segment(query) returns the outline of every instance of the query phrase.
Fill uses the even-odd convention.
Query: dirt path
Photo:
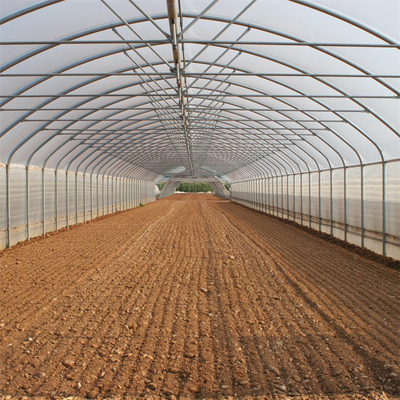
[[[60,398],[71,396],[102,398],[121,396],[128,398],[249,398],[348,399],[380,399],[395,398],[400,394],[399,305],[400,272],[387,268],[286,224],[210,195],[176,195],[161,201],[72,229],[0,254],[0,396],[38,396]]]

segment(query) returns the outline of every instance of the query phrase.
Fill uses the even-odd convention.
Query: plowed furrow
[[[353,324],[358,324],[362,321],[369,320],[379,331],[380,335],[388,336],[392,344],[397,342],[397,327],[394,325],[389,326],[383,320],[380,313],[374,313],[371,309],[371,301],[369,293],[365,293],[358,289],[365,287],[354,281],[346,287],[340,279],[336,279],[336,274],[329,275],[318,270],[321,266],[328,265],[332,263],[329,259],[320,260],[319,267],[311,269],[309,263],[304,263],[304,259],[299,258],[295,268],[290,272],[297,273],[300,267],[302,272],[308,270],[305,274],[297,275],[299,279],[304,279],[309,283],[314,282],[313,288],[319,291],[317,296],[320,300],[327,295],[334,304],[346,304],[346,307],[342,309],[348,318],[354,317]],[[270,247],[269,251],[276,256],[274,262],[285,264],[281,257],[282,253],[277,251],[262,240],[259,246]],[[237,220],[237,223],[242,224],[242,230],[246,223]],[[394,294],[398,288],[393,287]],[[337,302],[338,297],[343,301]],[[291,247],[296,249],[295,244]],[[293,253],[293,260],[296,256]],[[329,310],[330,305],[326,304]],[[348,281],[353,281],[350,277]],[[335,281],[335,285],[331,284]],[[258,240],[252,239],[256,242]],[[376,297],[376,290],[374,295]]]
[[[400,385],[400,354],[397,336],[400,274],[280,222],[210,195],[177,195],[170,198],[63,232],[0,254],[0,395],[52,397],[56,399],[74,396],[104,399],[108,398],[197,399],[233,398],[266,399],[313,395],[320,399],[327,395],[366,400],[362,395],[375,390],[396,393]]]

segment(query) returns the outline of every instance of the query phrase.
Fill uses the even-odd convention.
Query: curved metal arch
[[[283,152],[298,168],[300,172],[302,170],[301,169],[299,165],[296,160],[285,152],[282,150],[287,150],[292,152],[295,156],[299,158],[301,162],[305,164],[306,169],[310,170],[308,163],[297,153],[288,147],[284,147],[279,149],[278,152],[274,153],[276,155],[280,157],[279,151]],[[284,158],[284,162],[288,164],[293,171],[293,168],[291,164],[285,159]],[[312,156],[308,155],[306,151],[302,149],[300,149],[304,152],[312,159]],[[232,129],[236,128],[237,129],[241,129],[233,126],[232,125]],[[313,160],[316,164],[318,166],[317,162]],[[231,124],[227,122],[226,122],[225,124]],[[268,133],[264,135],[268,136]],[[271,138],[271,139],[276,140],[278,139],[275,139]],[[277,140],[281,140],[283,139],[279,139]],[[251,121],[252,120],[248,121],[251,122]]]
[[[276,82],[274,83],[283,84],[280,82],[278,82],[274,80],[268,79],[270,80]],[[297,92],[297,89],[293,88],[292,89],[292,90],[296,90]],[[88,101],[93,100],[93,98],[92,98]],[[322,82],[325,84],[326,84],[326,82]],[[297,122],[295,120],[292,121]],[[96,79],[97,81],[97,78]],[[91,81],[92,83],[92,80]]]
[[[216,138],[218,139],[214,139],[218,142],[226,144],[227,141],[222,138]],[[125,160],[129,163],[131,159],[130,160],[129,156],[127,156],[123,159]],[[287,163],[288,165],[288,163],[285,159],[285,163]],[[260,158],[258,161],[259,161],[262,159]],[[118,152],[118,150],[115,151]],[[249,165],[251,163],[250,161]],[[240,168],[242,168],[241,166]],[[134,149],[133,150],[134,152]],[[286,171],[287,173],[287,170]]]
[[[274,81],[277,83],[282,84],[280,82],[276,82],[275,80],[271,80]],[[324,84],[328,84],[326,82],[322,82]]]
[[[356,64],[352,65],[352,61],[345,59],[345,58],[326,49],[321,48],[321,46],[310,45],[310,47],[314,49],[329,55],[330,56],[337,59],[342,62],[351,66],[368,76],[372,79],[376,80],[382,85],[386,87],[390,90],[399,95],[399,91],[384,81],[381,81],[380,78],[375,77],[370,73],[366,70]],[[279,31],[256,24],[245,21],[237,20],[234,25],[239,25],[244,27],[258,30],[273,34],[284,38],[292,40],[298,43],[307,43],[307,42],[288,33]],[[229,23],[230,19],[219,16],[212,16],[208,15],[201,18],[207,20]],[[195,15],[190,13],[185,13],[183,17],[190,17],[195,18]],[[233,47],[232,49],[239,51],[244,51],[245,49],[241,48],[237,48]],[[375,36],[376,36],[372,31],[365,31]],[[398,43],[394,42],[386,42],[392,44],[399,45]],[[218,46],[225,47],[225,46],[218,44],[213,46]],[[294,2],[297,0],[288,0]],[[300,3],[303,0],[299,0]],[[363,29],[358,26],[360,29]],[[387,40],[381,39],[385,41]]]
[[[259,25],[250,24],[251,27],[257,29],[265,31],[284,37],[300,42],[302,41],[289,36],[288,34],[283,33],[268,29],[264,27],[258,26]],[[349,60],[345,61],[333,53],[331,55],[326,49],[322,49],[314,47],[314,48],[327,53],[327,54],[339,59],[340,61],[348,63]],[[230,22],[230,21],[221,17],[213,17],[208,16],[202,18],[204,19],[219,20],[225,22]],[[249,23],[244,24],[239,21],[234,22],[238,25],[249,26]],[[389,88],[386,82],[382,82],[377,78],[372,78],[378,80],[381,84]],[[140,19],[136,19],[135,23],[146,21],[142,18]],[[371,76],[371,74],[365,71],[361,71],[367,76]],[[152,17],[155,19],[163,18],[163,16]],[[389,90],[395,91],[398,95],[398,92],[393,88]],[[186,14],[183,16],[190,16],[190,14]],[[114,26],[120,26],[123,24],[118,24]],[[386,121],[380,120],[383,123],[388,122]],[[85,32],[81,35],[85,36]],[[358,70],[362,67],[358,66]],[[375,117],[378,118],[377,115],[374,114]],[[387,127],[392,130],[390,126]],[[108,29],[106,28],[100,30]],[[351,65],[351,61],[350,63],[349,65]],[[396,133],[396,129],[394,132]],[[92,31],[94,30],[89,30]],[[78,36],[81,37],[83,36]]]
[[[25,8],[7,16],[1,19],[0,20],[0,25],[2,25],[15,19],[28,14],[35,11],[39,10],[39,9],[47,7],[63,1],[65,0],[48,0],[46,1],[41,2],[43,3],[36,4],[32,6]]]
[[[107,117],[105,117],[104,121],[106,121],[108,117],[110,117],[111,116],[107,116]],[[119,87],[118,89],[114,89],[116,90],[120,90]],[[92,98],[89,100],[87,101],[90,101],[92,100]],[[291,106],[289,103],[285,103],[287,104]],[[113,114],[111,115],[116,115],[117,113]],[[80,117],[83,118],[85,118],[85,116]],[[137,85],[135,84],[131,86]],[[96,124],[92,124],[92,126],[94,125]],[[296,122],[295,120],[292,121]],[[292,89],[295,90],[297,89]],[[86,116],[88,115],[87,113]],[[138,82],[137,84],[139,84]]]
[[[336,12],[320,5],[314,4],[309,1],[305,0],[289,0],[290,2],[298,4],[302,6],[307,7],[341,20],[358,28],[382,40],[389,44],[399,45],[394,41],[390,38],[382,33],[375,30],[365,25],[360,22],[350,18],[342,14]]]
[[[326,160],[329,166],[331,166],[330,160],[329,160],[321,150],[316,148],[315,146],[310,143],[305,139],[303,140],[318,152],[321,153],[322,157]],[[323,141],[327,146],[337,153],[343,164],[344,164],[344,160],[334,147],[333,147],[320,137],[316,135],[319,139]],[[305,149],[304,149],[300,147],[295,143],[290,139],[286,139],[303,151],[306,152]],[[317,161],[310,155],[308,153],[308,155],[315,163],[318,169],[319,169],[319,165]],[[252,90],[259,93],[266,94],[266,93],[258,89],[253,89],[250,90]],[[251,88],[246,85],[236,85],[243,88],[249,89]],[[251,100],[247,100],[257,104],[263,106],[263,104],[256,101]],[[284,104],[293,107],[289,102],[283,101],[282,101]],[[251,127],[256,131],[260,131],[260,128],[255,127]],[[292,133],[295,129],[296,128],[287,128],[289,132],[290,130]],[[300,126],[305,127],[302,123],[296,121],[294,121],[300,125]],[[272,128],[270,129],[276,132],[276,130]],[[281,123],[277,123],[280,125],[284,127]],[[276,100],[280,101],[282,100],[278,99]],[[268,136],[267,132],[265,135]],[[241,129],[239,128],[237,127],[237,129]],[[217,80],[218,82],[218,79],[214,79]],[[298,90],[295,91],[299,92]]]

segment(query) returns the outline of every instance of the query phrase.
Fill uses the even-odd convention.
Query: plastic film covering
[[[37,232],[94,217],[103,210],[114,212],[118,204],[135,203],[130,194],[142,189],[154,192],[154,182],[160,179],[216,179],[216,191],[225,197],[217,182],[232,181],[232,200],[302,223],[398,259],[399,220],[400,98],[400,53],[398,19],[400,4],[397,0],[372,1],[300,0],[156,0],[22,1],[0,0],[0,116],[0,226],[4,246],[29,236],[30,224],[42,224]],[[9,232],[25,224],[25,236],[15,233],[12,241]]]
[[[6,248],[11,237],[10,246],[14,245],[21,241],[69,226],[89,221],[94,218],[144,205],[155,200],[155,184],[150,182],[103,175],[83,175],[82,173],[68,172],[68,183],[66,177],[66,171],[45,170],[34,168],[27,169],[21,165],[13,165],[9,171],[11,183],[10,188],[13,201],[11,205],[10,235],[8,235],[7,224],[5,178],[6,168],[0,166],[0,248]]]

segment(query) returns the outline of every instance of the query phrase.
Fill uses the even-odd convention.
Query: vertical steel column
[[[125,181],[124,187],[124,191],[125,195],[124,193],[125,205],[125,209],[126,211],[129,207],[129,205],[128,198],[129,200],[128,191],[128,182],[127,178],[124,178],[124,183]]]
[[[361,247],[364,248],[365,244],[365,223],[364,206],[365,208],[364,201],[364,166],[365,165],[361,164],[361,190]]]
[[[287,219],[290,220],[290,213],[289,196],[289,175],[286,175],[286,201],[287,215]]]
[[[280,177],[276,176],[276,206],[277,204],[276,211],[276,216],[279,217],[279,178]]]
[[[281,204],[282,208],[281,215],[283,219],[284,217],[284,192],[283,188],[284,188],[283,180],[284,178],[282,174],[281,176]]]
[[[264,177],[262,181],[262,210],[265,214],[266,210],[266,198],[265,189],[266,177]]]
[[[331,228],[331,235],[333,236],[334,219],[333,206],[333,170],[331,166],[330,169],[330,210]]]
[[[123,187],[122,185],[123,199],[123,210],[126,210],[126,178],[120,178],[122,179]]]
[[[25,173],[26,180],[25,184],[26,188],[26,238],[29,242],[30,240],[30,207],[29,202],[30,204],[29,187],[29,167],[30,166],[26,165],[26,175]]]
[[[108,205],[107,213],[110,214],[110,197],[109,193],[110,189],[110,178],[108,175],[107,180],[107,207]]]
[[[303,174],[300,170],[300,217],[301,225],[303,225]]]
[[[58,171],[56,167],[55,169],[55,207],[55,216],[56,230],[57,232],[59,228],[58,225],[58,218],[59,220],[58,211]]]
[[[382,252],[383,256],[386,256],[386,163],[384,159],[382,162],[382,236],[383,234],[382,241]]]
[[[66,225],[69,230],[69,185],[68,170],[65,171],[66,175]]]
[[[255,196],[254,194],[255,200],[255,210],[258,210],[258,180],[259,179],[255,178],[254,183],[254,190]]]
[[[10,248],[11,246],[11,196],[10,175],[10,165],[11,164],[7,163],[6,168],[6,191],[7,201],[6,199],[7,207],[7,230],[8,240],[7,247]]]
[[[256,209],[255,193],[255,184],[254,180],[250,180],[250,184],[251,202],[251,207],[254,209]]]
[[[119,207],[119,201],[121,201],[117,198],[121,196],[120,195],[118,187],[119,179],[118,177],[114,177],[115,181],[114,190],[113,192],[115,192],[115,202],[113,210],[113,212],[115,212],[119,211],[118,205]]]
[[[46,232],[45,229],[45,168],[43,165],[42,172],[42,213],[43,227],[42,225],[43,230],[43,234],[44,236]]]
[[[76,218],[75,216],[76,225],[78,225],[78,171],[75,171],[75,206]]]
[[[309,225],[310,229],[312,225],[311,223],[312,221],[312,217],[311,200],[311,171],[308,172],[309,182],[309,214]]]
[[[132,180],[130,177],[128,181],[129,198],[129,207],[131,210],[132,206]]]
[[[343,167],[344,175],[344,240],[347,241],[347,173],[346,166]]]
[[[253,190],[252,188],[253,194],[253,209],[257,210],[257,178],[254,178],[252,182],[252,184]]]
[[[318,200],[319,214],[318,213],[319,221],[319,230],[320,232],[322,227],[321,214],[321,171],[319,168],[318,173],[318,196],[319,196]]]
[[[259,211],[260,209],[260,198],[259,194],[260,190],[260,180],[261,179],[257,178],[255,180],[255,187],[256,205],[256,210]]]
[[[115,180],[115,184],[116,206],[115,210],[117,211],[121,211],[121,182],[120,178],[116,177]]]
[[[247,182],[248,191],[247,189],[248,195],[248,204],[247,204],[250,208],[251,206],[251,182],[249,179]]]
[[[278,207],[276,193],[276,182],[277,177],[275,176],[274,175],[272,182],[273,200],[273,215],[277,216],[276,215],[276,211]]]
[[[93,220],[93,171],[91,171],[90,178],[90,219]]]
[[[293,203],[293,221],[296,222],[296,174],[293,173]]]
[[[86,173],[83,173],[83,209],[84,219],[84,223],[86,223]]]
[[[96,178],[96,213],[96,218],[99,217],[100,213],[100,202],[99,204],[100,198],[99,181],[100,181],[98,173],[95,174]]]
[[[257,194],[258,190],[257,185],[257,178],[255,178],[254,181],[253,185],[254,197],[254,209],[257,210],[258,203]]]
[[[102,207],[101,216],[104,216],[105,214],[105,180],[104,175],[101,175],[102,186],[101,193],[101,205]],[[98,214],[99,212],[98,216],[100,216],[100,201],[98,204],[98,210],[99,208]],[[99,170],[97,173],[99,177]],[[100,182],[100,179],[99,180]]]

